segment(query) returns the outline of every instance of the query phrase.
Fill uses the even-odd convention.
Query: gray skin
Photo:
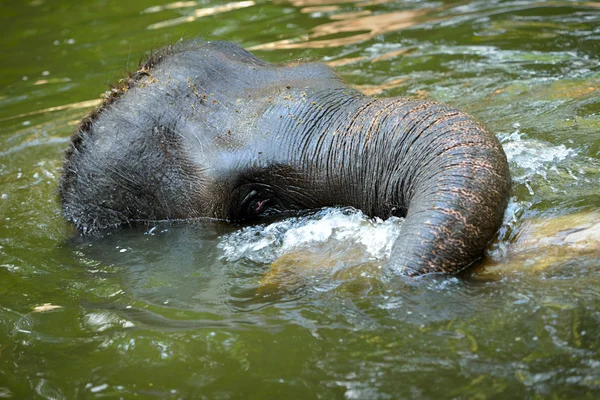
[[[316,63],[269,64],[233,44],[221,42],[191,42],[164,49],[150,58],[138,71],[109,91],[103,105],[82,120],[67,152],[59,190],[65,216],[85,234],[140,221],[198,218],[259,222],[263,218],[330,206],[350,206],[376,217],[402,216],[406,218],[391,253],[390,268],[404,274],[455,273],[478,261],[500,225],[509,195],[510,179],[506,157],[496,137],[466,114],[440,103],[402,98],[370,98],[348,87],[326,66]]]

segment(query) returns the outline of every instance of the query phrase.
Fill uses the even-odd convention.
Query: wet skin
[[[497,139],[465,113],[439,103],[401,98],[374,99],[349,88],[328,67],[317,63],[268,64],[233,44],[221,42],[191,42],[163,50],[149,59],[138,71],[115,87],[102,106],[82,120],[67,152],[59,191],[64,213],[84,234],[141,221],[206,217],[234,221],[259,221],[264,218],[328,206],[353,206],[372,216],[387,218],[393,215],[406,217],[399,237],[392,250],[390,268],[406,275],[459,272],[478,260],[500,224],[508,200],[510,180],[506,157]]]

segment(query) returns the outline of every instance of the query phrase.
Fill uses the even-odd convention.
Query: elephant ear
[[[405,220],[398,238],[392,249],[391,265],[394,270],[410,276],[437,273],[457,273],[479,260],[502,222],[510,191],[510,176],[506,156],[497,138],[466,114],[437,103],[413,101],[405,106],[412,110],[404,115],[403,124],[408,133],[399,150],[402,159],[409,160],[408,175],[401,190],[407,211]]]

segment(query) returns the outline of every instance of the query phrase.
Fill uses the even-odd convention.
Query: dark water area
[[[134,2],[112,1],[68,2],[35,0],[28,2],[3,2],[0,6],[0,350],[0,398],[143,398],[268,399],[525,398],[592,399],[600,397],[600,38],[600,1],[349,1],[329,0]],[[238,227],[215,221],[164,222],[117,231],[100,237],[81,237],[63,220],[56,195],[63,154],[79,120],[101,100],[99,96],[151,51],[180,39],[231,40],[270,62],[309,60],[327,63],[350,85],[372,96],[408,96],[445,102],[471,113],[500,138],[509,159],[513,180],[512,195],[503,225],[481,265],[456,277],[428,277],[410,281],[385,270],[389,247],[401,228],[401,220],[371,220],[357,211],[331,209],[258,226]]]

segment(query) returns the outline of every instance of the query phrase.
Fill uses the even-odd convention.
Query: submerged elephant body
[[[313,62],[277,66],[265,62],[233,44],[194,42],[161,51],[110,93],[102,106],[81,122],[67,153],[59,191],[66,217],[85,233],[138,221],[205,217],[238,221],[258,220],[263,217],[328,206],[351,206],[383,219],[393,215],[406,217],[390,260],[392,268],[409,275],[457,272],[479,259],[501,222],[508,198],[510,180],[506,158],[497,139],[465,114],[442,104],[401,98],[373,99],[347,87],[328,67]]]

